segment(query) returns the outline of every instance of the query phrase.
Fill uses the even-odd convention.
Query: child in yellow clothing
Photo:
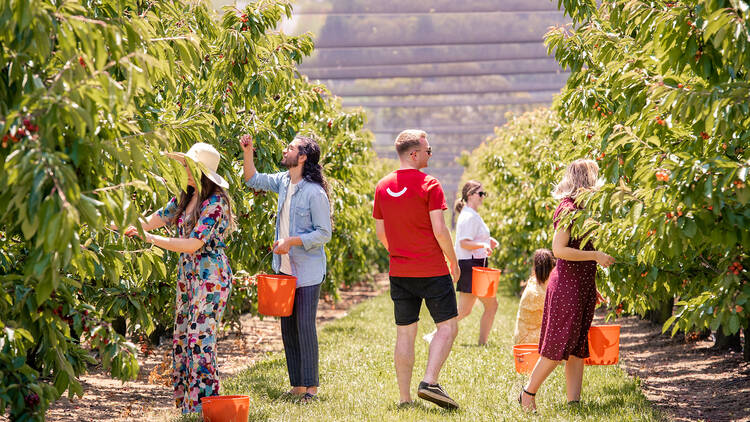
[[[551,251],[547,249],[540,249],[534,252],[534,264],[533,273],[528,282],[521,298],[517,315],[517,320],[513,338],[514,344],[538,344],[539,340],[546,292],[546,285],[550,275],[555,267],[555,259]]]

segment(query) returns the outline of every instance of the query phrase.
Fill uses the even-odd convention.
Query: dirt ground
[[[673,338],[661,334],[661,327],[632,316],[617,319],[615,323],[621,325],[620,364],[629,374],[640,379],[643,392],[652,403],[673,421],[750,421],[750,363],[744,362],[740,353],[713,350],[711,340],[688,341],[680,334]],[[168,345],[163,345],[142,358],[141,372],[137,380],[124,383],[110,379],[100,371],[94,371],[81,379],[85,394],[82,399],[60,399],[47,413],[48,421],[168,421],[179,415],[172,402]],[[279,323],[275,318],[260,319],[244,316],[243,321],[243,332],[226,334],[219,343],[219,364],[222,378],[231,376],[264,357],[269,353],[282,350]],[[344,316],[352,305],[377,295],[387,288],[387,276],[379,275],[374,286],[363,284],[341,291],[339,303],[321,299],[318,316],[319,325]],[[595,324],[614,323],[603,321],[603,315],[597,314]],[[8,420],[0,415],[0,421]]]
[[[98,421],[169,421],[180,414],[174,407],[171,383],[171,342],[167,342],[146,356],[141,354],[141,369],[137,380],[125,383],[108,378],[100,369],[80,378],[85,393],[83,398],[70,400],[63,398],[57,401],[47,412],[47,421],[81,422]],[[252,317],[245,315],[242,319],[242,333],[229,333],[218,341],[218,356],[221,378],[230,377],[263,358],[269,353],[283,350],[278,319]],[[378,295],[388,287],[387,275],[378,275],[374,284],[361,284],[339,291],[340,300],[336,303],[321,297],[317,319],[319,326],[328,322],[345,316],[350,307],[364,300]]]
[[[661,327],[633,316],[628,316],[609,323],[621,324],[620,355],[620,365],[631,375],[640,378],[642,391],[652,403],[673,421],[750,421],[750,363],[742,361],[742,353],[713,350],[713,340],[686,341],[684,334],[678,334],[673,338],[661,334]],[[607,324],[597,315],[595,323]]]

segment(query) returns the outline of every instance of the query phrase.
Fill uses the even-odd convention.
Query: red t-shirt
[[[449,271],[442,251],[434,235],[429,214],[430,211],[447,209],[444,192],[438,180],[416,169],[401,169],[391,173],[378,182],[375,193],[373,217],[384,221],[385,229],[390,251],[390,275],[398,277],[430,277],[448,275]]]

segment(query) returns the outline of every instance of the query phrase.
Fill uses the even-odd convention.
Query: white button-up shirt
[[[489,247],[491,238],[489,229],[475,209],[465,205],[459,215],[456,226],[456,236],[455,247],[457,259],[482,259],[488,257],[485,248],[470,250],[462,248],[460,242],[465,239],[474,242],[486,243]]]

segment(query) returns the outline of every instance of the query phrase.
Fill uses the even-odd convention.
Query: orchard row
[[[618,263],[599,275],[599,288],[609,297],[613,308],[643,315],[658,313],[665,332],[714,330],[724,335],[738,335],[740,329],[750,330],[750,248],[750,190],[746,180],[750,169],[748,104],[750,64],[749,10],[735,9],[731,1],[648,2],[606,1],[599,6],[589,1],[563,0],[564,9],[574,20],[574,27],[552,29],[545,37],[550,52],[572,75],[550,110],[538,110],[513,118],[473,154],[463,159],[468,165],[467,178],[479,178],[499,192],[488,202],[493,231],[509,245],[496,256],[496,264],[509,270],[506,278],[514,285],[528,275],[529,259],[534,249],[552,244],[552,213],[557,205],[550,195],[566,164],[577,158],[597,159],[605,184],[600,190],[584,197],[573,235],[587,233],[599,249],[616,257]],[[745,358],[750,361],[750,347],[745,343]]]
[[[92,3],[77,1],[8,0],[0,2],[0,25],[0,187],[0,368],[0,414],[8,410],[15,420],[42,420],[46,408],[63,393],[83,394],[77,379],[91,362],[90,347],[113,377],[124,380],[137,376],[136,347],[123,334],[142,339],[155,332],[168,332],[172,326],[177,257],[108,230],[110,222],[122,228],[162,206],[186,186],[187,174],[181,165],[161,155],[162,151],[185,151],[197,141],[212,143],[224,156],[218,172],[228,181],[239,228],[229,243],[228,254],[237,277],[225,320],[237,325],[240,313],[256,311],[254,275],[270,269],[275,198],[245,190],[241,178],[241,152],[236,138],[243,132],[255,135],[257,166],[261,172],[277,172],[281,150],[298,132],[312,133],[322,139],[322,162],[331,185],[334,228],[325,292],[335,294],[337,286],[357,282],[382,267],[386,260],[368,224],[372,177],[381,170],[369,166],[374,160],[370,136],[363,131],[364,113],[344,111],[323,85],[310,83],[295,68],[314,48],[309,36],[290,37],[275,31],[281,19],[292,12],[287,0],[261,0],[240,11],[229,6],[219,18],[207,2],[108,0]]]

